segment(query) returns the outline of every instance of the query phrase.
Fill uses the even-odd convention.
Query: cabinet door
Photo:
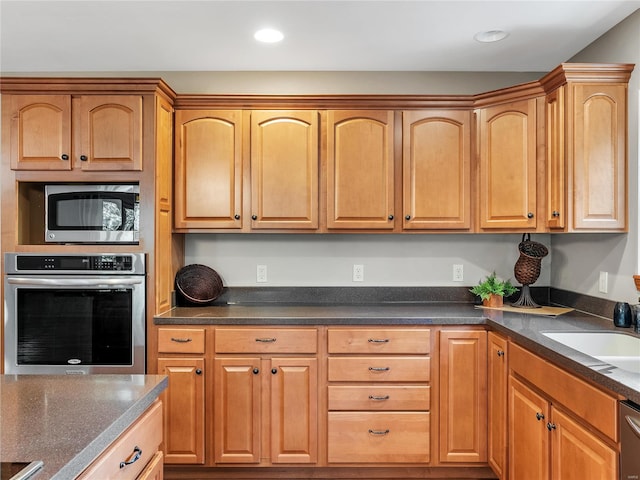
[[[509,376],[509,413],[508,418],[509,454],[508,467],[510,479],[525,480],[549,480],[550,471],[549,434],[546,424],[549,420],[549,406],[547,401],[514,377]],[[557,479],[565,480],[562,476]]]
[[[404,229],[470,229],[470,158],[471,154],[470,139],[471,122],[470,112],[464,111],[407,111],[403,112],[403,201]]]
[[[74,132],[78,140],[74,142],[74,165],[86,171],[142,170],[142,97],[134,95],[119,95],[111,96],[90,95],[73,98],[74,126]]]
[[[479,116],[480,146],[480,227],[484,229],[503,228],[523,228],[532,229],[536,227],[536,100],[532,99],[482,109]]]
[[[260,459],[261,391],[260,358],[215,358],[214,385],[214,409],[215,413],[214,432],[214,462],[219,463],[258,463]]]
[[[547,200],[547,226],[552,229],[563,229],[566,225],[567,210],[565,205],[567,188],[565,171],[566,167],[565,132],[565,88],[563,85],[546,96],[546,135],[547,139],[546,152]]]
[[[573,84],[571,90],[570,125],[572,129],[572,142],[568,145],[569,155],[572,159],[571,172],[573,184],[573,230],[606,230],[611,229],[621,231],[627,229],[627,164],[626,160],[627,128],[627,85],[585,84]]]
[[[488,462],[500,480],[505,477],[506,458],[507,452],[507,390],[508,368],[506,355],[507,349],[507,339],[493,332],[488,332]]]
[[[200,464],[204,463],[204,358],[158,358],[158,374],[167,375],[169,380],[169,387],[163,394],[164,414],[164,443],[165,463],[186,464]]]
[[[10,157],[12,170],[68,170],[72,169],[71,120],[71,97],[67,95],[10,95],[11,118],[10,133],[11,150]]]
[[[313,358],[273,358],[271,362],[271,427],[271,463],[315,463],[317,459],[318,425],[317,414],[318,385],[317,370],[317,360]]]
[[[327,225],[329,229],[376,229],[391,230],[394,226],[394,182],[393,111],[373,111],[328,111],[327,116]]]
[[[242,227],[242,111],[209,111],[205,110],[183,111],[178,110],[175,114],[175,223],[176,229],[201,228],[229,228],[238,229]]]
[[[551,452],[552,464],[552,478],[560,480],[618,480],[618,459],[616,451],[610,447],[592,433],[587,430],[556,408],[552,408]]]
[[[251,113],[251,188],[252,220],[251,225],[253,229],[270,228],[295,228],[318,229],[318,179],[319,163],[318,140],[319,123],[317,110],[307,111],[255,111]]]
[[[440,372],[439,405],[440,409],[439,458],[441,462],[478,462],[483,463],[487,461],[487,402],[486,389],[487,361],[487,335],[485,331],[441,331],[440,336]]]

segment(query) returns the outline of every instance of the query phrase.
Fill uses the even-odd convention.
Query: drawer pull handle
[[[368,398],[371,400],[380,401],[384,401],[389,399],[390,397],[389,395],[379,396],[371,395],[370,394]]]
[[[389,371],[390,369],[390,367],[369,367],[369,371],[379,372],[384,371]]]
[[[388,339],[377,339],[369,338],[368,341],[370,343],[388,343],[391,341]]]
[[[256,338],[255,341],[258,342],[267,343],[271,343],[276,342],[276,338]]]
[[[192,341],[192,339],[190,338],[179,338],[171,337],[171,341],[179,343],[187,343]]]
[[[128,460],[121,462],[119,466],[120,468],[121,469],[125,467],[134,463],[141,458],[142,454],[142,450],[137,446],[135,446],[133,452],[132,456]]]
[[[377,435],[382,436],[386,435],[390,433],[390,431],[389,429],[383,430],[377,430],[369,429],[368,432],[372,435]]]

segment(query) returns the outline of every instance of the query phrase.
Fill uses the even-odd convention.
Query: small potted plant
[[[498,279],[495,272],[494,272],[477,285],[470,289],[470,292],[481,297],[484,306],[491,307],[499,307],[503,305],[503,297],[512,295],[519,290],[511,284],[509,280],[503,281]]]

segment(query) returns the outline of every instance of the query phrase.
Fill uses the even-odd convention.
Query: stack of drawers
[[[429,463],[430,399],[430,330],[421,328],[336,328],[328,328],[328,463]]]

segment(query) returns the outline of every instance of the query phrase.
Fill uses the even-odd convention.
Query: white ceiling
[[[461,1],[457,0],[326,1],[316,0],[261,1],[165,0],[56,1],[0,0],[0,71],[5,72],[63,72],[262,71],[548,71],[571,57],[640,7],[640,0]],[[256,44],[253,32],[265,25],[283,30],[286,39],[278,45]],[[509,31],[507,39],[491,44],[481,44],[472,39],[476,32],[497,29]]]

